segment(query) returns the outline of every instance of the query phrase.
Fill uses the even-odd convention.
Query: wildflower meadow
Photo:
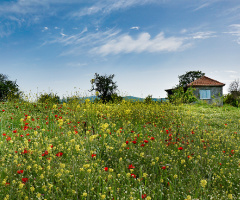
[[[114,200],[149,199],[162,200],[168,199],[172,200],[179,199],[188,200],[195,199],[238,199],[240,195],[240,175],[239,171],[240,161],[239,151],[240,133],[240,109],[228,106],[218,107],[203,105],[173,105],[167,102],[163,103],[155,102],[150,103],[123,101],[119,104],[103,103],[92,103],[87,100],[82,103],[77,102],[58,104],[52,104],[21,102],[6,102],[0,104],[0,190],[0,198],[5,200],[20,199],[58,200],[63,199],[69,200],[73,199],[86,200],[105,199]]]

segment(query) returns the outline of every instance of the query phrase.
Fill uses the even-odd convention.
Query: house
[[[200,100],[203,100],[207,102],[208,103],[217,103],[218,105],[222,105],[223,103],[223,101],[221,97],[223,96],[223,86],[225,86],[225,84],[210,78],[206,76],[203,76],[188,84],[187,85],[184,89],[185,92],[187,89],[187,88],[191,87],[195,89],[193,92],[196,97]],[[172,94],[174,89],[167,89],[169,90],[164,90],[169,94],[167,95],[171,95]]]

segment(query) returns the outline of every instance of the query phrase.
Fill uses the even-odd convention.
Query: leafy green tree
[[[187,85],[188,84],[205,75],[206,74],[200,71],[189,71],[184,74],[179,76],[178,75],[179,80],[179,84],[178,86],[182,87],[186,87]]]
[[[106,75],[102,76],[96,73],[94,79],[91,80],[92,87],[90,91],[94,91],[96,92],[96,96],[98,97],[105,103],[113,100],[113,94],[116,94],[117,88],[116,82],[113,81],[113,79],[115,75],[113,74],[108,76]]]
[[[149,104],[151,104],[153,102],[152,95],[148,95],[144,100],[144,103]]]
[[[19,87],[16,82],[17,81],[13,81],[9,80],[7,75],[1,74],[0,75],[0,101],[4,101],[8,100],[17,99],[21,98],[22,93],[19,89]]]
[[[238,80],[234,80],[234,81],[230,83],[229,88],[228,87],[229,94],[225,95],[223,101],[225,102],[223,103],[229,104],[235,107],[239,107],[240,105],[240,87],[239,78]]]
[[[188,88],[185,92],[183,87],[178,87],[177,89],[173,90],[173,94],[168,97],[170,102],[177,105],[179,104],[186,103],[192,103],[197,101],[197,99],[193,92],[194,91],[194,87],[193,89],[192,87]]]
[[[60,98],[57,94],[51,93],[50,94],[44,93],[46,94],[41,94],[39,98],[38,97],[38,102],[41,103],[51,103],[55,104],[60,103]]]

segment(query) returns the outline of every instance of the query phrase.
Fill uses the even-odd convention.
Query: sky
[[[0,73],[8,76],[10,80],[16,80],[20,90],[24,92],[30,98],[45,93],[54,93],[62,97],[77,95],[82,96],[89,96],[95,94],[90,92],[91,86],[90,80],[94,78],[94,74],[105,75],[115,74],[114,80],[118,87],[118,93],[122,96],[133,96],[145,98],[150,95],[155,98],[163,98],[167,96],[165,89],[170,89],[178,84],[178,76],[190,71],[200,70],[207,76],[226,84],[223,90],[224,94],[228,94],[228,87],[231,82],[240,78],[240,0],[234,0],[105,0],[0,0]]]

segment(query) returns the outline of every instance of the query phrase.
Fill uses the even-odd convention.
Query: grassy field
[[[154,199],[159,200],[164,199],[238,199],[240,195],[240,175],[239,171],[240,161],[239,151],[240,147],[240,110],[229,106],[218,107],[203,105],[184,105],[176,106],[166,103],[161,104],[157,103],[150,104],[123,102],[119,104],[95,104],[88,102],[80,104],[75,103],[58,105],[26,103],[0,103],[0,176],[1,180],[0,189],[0,199],[10,200],[15,199],[87,199],[91,200],[100,199],[127,199]]]

